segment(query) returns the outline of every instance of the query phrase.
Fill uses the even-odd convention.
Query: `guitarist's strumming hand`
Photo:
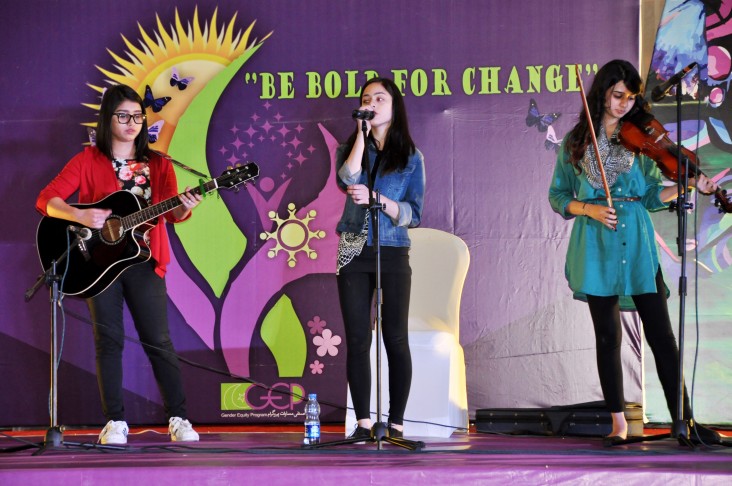
[[[79,223],[89,228],[98,229],[102,228],[106,220],[112,213],[112,209],[100,208],[86,208],[71,206],[59,197],[53,197],[48,201],[47,212],[49,216]]]
[[[112,214],[112,209],[91,208],[89,209],[82,209],[78,211],[77,222],[90,228],[99,229],[103,226],[107,218]]]
[[[194,194],[190,193],[191,187],[187,186],[184,192],[178,196],[182,204],[181,206],[176,207],[173,211],[175,218],[179,220],[185,219],[189,214],[191,210],[199,204],[202,200],[202,196],[199,194]]]

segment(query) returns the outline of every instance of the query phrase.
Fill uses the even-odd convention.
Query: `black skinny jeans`
[[[371,371],[370,351],[372,339],[372,323],[371,314],[375,283],[375,272],[341,272],[337,279],[341,307],[345,326],[347,349],[347,376],[357,420],[370,418]],[[389,423],[402,426],[412,378],[412,365],[408,339],[408,315],[411,285],[411,275],[407,273],[382,273],[381,281],[383,298],[382,313],[382,334],[389,367]]]
[[[679,375],[679,353],[669,316],[664,280],[659,268],[656,278],[657,292],[632,296],[635,305],[642,322],[645,337],[653,354],[658,374],[669,410],[674,421],[677,417],[677,391]],[[618,296],[602,297],[588,295],[587,299],[595,330],[597,363],[602,392],[610,412],[615,413],[624,411],[623,381],[621,359],[621,351],[622,331]],[[684,420],[692,419],[687,393],[684,387]]]
[[[154,375],[162,396],[167,416],[186,418],[185,398],[178,360],[170,337],[167,316],[167,294],[165,280],[154,273],[154,265],[151,261],[132,266],[122,273],[105,291],[87,300],[94,326],[97,375],[104,416],[109,420],[124,420],[122,355],[124,344],[123,302],[127,303],[141,342],[166,351],[160,351],[147,346],[143,348],[151,363]]]

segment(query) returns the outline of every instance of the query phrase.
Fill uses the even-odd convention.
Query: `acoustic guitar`
[[[127,191],[118,191],[92,204],[72,204],[76,207],[112,209],[111,214],[100,229],[85,228],[70,221],[46,216],[39,223],[36,238],[38,254],[44,271],[48,271],[55,259],[58,263],[57,272],[63,274],[66,267],[63,257],[68,258],[68,269],[62,278],[61,293],[87,298],[94,296],[106,289],[125,270],[133,265],[149,261],[151,254],[148,243],[148,232],[158,223],[158,217],[182,205],[178,195],[149,207],[144,199]],[[191,189],[190,193],[203,195],[218,189],[232,189],[259,176],[259,168],[254,162],[228,169],[219,177]]]

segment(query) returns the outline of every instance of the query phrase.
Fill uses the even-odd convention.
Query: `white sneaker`
[[[199,441],[199,435],[193,428],[191,424],[187,419],[183,419],[179,417],[171,417],[169,420],[169,432],[172,441]]]
[[[127,443],[128,427],[127,423],[124,421],[114,421],[110,420],[106,425],[99,435],[98,441],[102,444],[114,444],[123,445]]]

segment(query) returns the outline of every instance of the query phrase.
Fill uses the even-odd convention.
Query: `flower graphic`
[[[315,336],[312,343],[318,346],[317,355],[322,357],[328,354],[331,356],[335,356],[339,353],[337,347],[342,341],[340,336],[333,336],[331,329],[324,329],[321,336]]]
[[[324,363],[319,362],[319,360],[315,360],[314,362],[309,365],[311,370],[312,375],[313,374],[322,374],[323,372],[324,367]]]
[[[310,334],[321,334],[327,323],[323,320],[321,320],[319,316],[314,316],[313,320],[309,321],[307,325],[310,329]]]
[[[133,178],[133,173],[131,169],[127,166],[124,166],[120,168],[118,178],[125,181],[130,180]]]

